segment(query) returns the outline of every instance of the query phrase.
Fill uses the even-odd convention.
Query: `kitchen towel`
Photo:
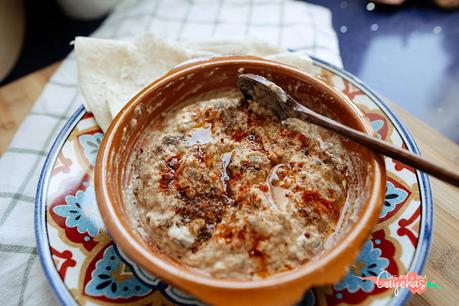
[[[31,111],[18,130],[10,146],[0,158],[0,288],[0,299],[4,305],[50,305],[56,303],[38,260],[34,232],[34,212],[35,194],[39,175],[50,146],[65,122],[82,102],[78,89],[75,55],[71,53],[53,75]],[[180,41],[200,40],[212,37],[223,37],[237,39],[252,37],[293,50],[305,50],[309,54],[341,67],[337,38],[332,28],[330,12],[325,8],[297,1],[281,0],[154,0],[127,0],[120,3],[92,37],[130,40],[139,33],[152,32],[164,38]]]

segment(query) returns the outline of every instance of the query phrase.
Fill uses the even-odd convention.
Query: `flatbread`
[[[229,39],[214,39],[182,43],[170,42],[150,33],[146,33],[136,38],[131,42],[81,37],[77,37],[75,41],[75,49],[78,68],[79,87],[88,111],[92,112],[98,124],[104,132],[124,105],[141,90],[179,64],[196,58],[230,54],[235,55],[251,55],[264,57],[293,66],[305,71],[311,71],[312,62],[305,52],[289,52],[285,49],[253,38],[241,40]]]
[[[118,83],[117,91],[109,105],[110,112],[113,119],[127,102],[133,97],[142,89],[166,73],[181,62],[191,59],[193,55],[181,45],[167,41],[151,34],[145,34],[134,40],[129,49],[128,55],[121,66],[121,74]]]
[[[244,39],[229,39],[221,38],[217,39],[213,38],[205,40],[200,40],[184,43],[185,47],[194,51],[201,52],[206,52],[216,54],[239,55],[250,55],[263,57],[269,55],[288,51],[280,46],[275,45],[250,37]]]
[[[310,57],[308,56],[306,51],[296,51],[294,52],[287,52],[276,54],[265,56],[265,58],[271,60],[275,61],[291,66],[308,73],[312,72],[313,68],[313,63]]]
[[[109,105],[115,101],[117,94],[117,88],[122,72],[120,63],[124,63],[128,55],[129,43],[120,41],[100,39],[81,37],[77,37],[75,41],[75,53],[77,62],[78,74],[79,88],[85,102],[87,110],[93,113],[97,122],[104,131],[112,121],[112,116],[109,110]]]

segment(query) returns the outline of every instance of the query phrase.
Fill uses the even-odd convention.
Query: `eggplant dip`
[[[307,262],[326,248],[327,242],[336,230],[342,208],[348,197],[351,162],[340,137],[312,124],[291,118],[281,121],[268,109],[255,101],[245,101],[238,91],[230,91],[187,102],[168,112],[145,133],[130,161],[130,181],[125,196],[134,226],[144,239],[165,254],[187,265],[219,278],[257,279],[293,269]]]

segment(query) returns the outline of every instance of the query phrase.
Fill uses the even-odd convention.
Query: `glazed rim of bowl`
[[[252,64],[263,65],[269,68],[279,68],[299,76],[307,83],[312,83],[344,105],[349,112],[356,114],[361,130],[370,135],[375,135],[372,127],[358,108],[346,96],[319,80],[300,70],[284,64],[251,56],[223,56],[188,62],[178,66],[162,77],[146,87],[126,104],[113,121],[105,133],[99,151],[95,167],[95,185],[97,202],[104,222],[111,236],[114,240],[129,257],[152,274],[167,281],[173,282],[171,278],[181,279],[187,283],[195,283],[207,287],[226,289],[242,289],[267,288],[289,283],[306,277],[314,272],[324,274],[327,268],[337,261],[341,261],[342,253],[351,251],[350,257],[354,260],[369,233],[376,222],[381,208],[385,185],[385,166],[381,155],[370,153],[371,176],[368,197],[359,212],[357,220],[346,230],[346,234],[337,239],[332,247],[315,256],[308,262],[292,270],[271,275],[265,279],[248,280],[226,279],[217,278],[201,273],[193,273],[196,269],[184,269],[163,260],[152,251],[131,228],[128,220],[120,218],[121,212],[112,191],[107,189],[107,176],[111,175],[108,164],[113,164],[110,160],[112,156],[111,144],[116,135],[121,135],[126,124],[127,119],[137,106],[154,93],[156,89],[162,85],[199,70],[211,69],[227,64],[236,65]],[[325,282],[323,275],[310,285],[316,285],[337,282],[343,273]]]

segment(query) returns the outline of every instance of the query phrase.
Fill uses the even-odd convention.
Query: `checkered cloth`
[[[34,204],[38,178],[48,150],[64,123],[82,102],[77,90],[77,76],[75,59],[73,53],[67,57],[48,83],[32,110],[17,132],[10,146],[0,159],[0,289],[0,300],[5,305],[15,305],[20,304],[47,305],[55,303],[42,271],[37,255],[34,233]],[[331,16],[327,9],[301,2],[284,0],[198,0],[194,1],[178,0],[158,0],[152,1],[143,0],[139,1],[125,1],[120,4],[93,36],[101,38],[127,39],[144,31],[151,31],[167,39],[186,40],[208,38],[214,36],[229,38],[238,38],[251,36],[292,49],[305,49],[311,54],[341,67],[336,36],[331,25]]]

